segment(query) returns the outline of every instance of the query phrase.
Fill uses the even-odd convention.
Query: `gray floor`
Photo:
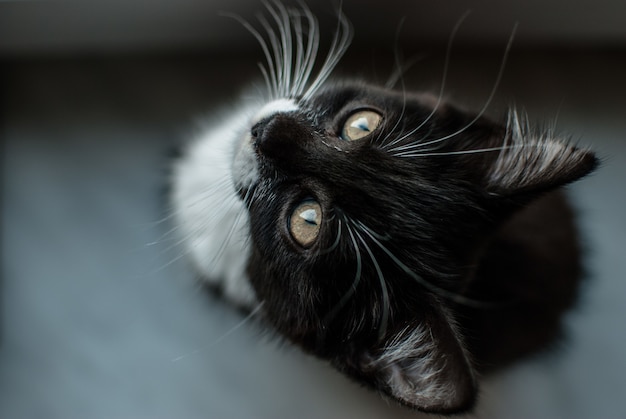
[[[199,290],[171,234],[162,197],[167,171],[167,153],[192,127],[193,119],[237,94],[256,70],[255,65],[226,57],[184,57],[14,60],[6,65],[3,77],[4,137],[2,328],[0,351],[0,418],[314,418],[407,418],[419,415],[389,404],[337,374],[326,365],[264,337],[253,324],[243,324],[241,315]],[[486,381],[477,418],[626,418],[626,216],[626,109],[626,53],[565,51],[542,53],[530,51],[512,55],[491,112],[499,115],[510,102],[525,108],[531,116],[548,122],[558,119],[558,128],[597,149],[605,164],[596,174],[570,188],[579,210],[588,250],[589,279],[581,307],[566,319],[571,336],[559,354],[532,360]],[[500,57],[499,52],[489,51],[476,55],[459,54],[453,63],[447,96],[479,109],[492,86]],[[437,89],[441,61],[434,59],[421,61],[410,73],[410,85]]]

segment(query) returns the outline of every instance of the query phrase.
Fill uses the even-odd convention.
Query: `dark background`
[[[224,418],[283,417],[366,418],[413,417],[417,414],[391,405],[355,385],[324,364],[264,337],[253,324],[240,325],[241,315],[199,289],[186,263],[163,202],[170,150],[191,132],[197,119],[222,106],[230,106],[260,76],[256,64],[261,52],[251,36],[235,21],[218,16],[219,10],[233,11],[251,20],[262,5],[257,1],[140,0],[84,1],[0,1],[1,125],[3,167],[0,380],[0,418]],[[445,97],[474,110],[481,109],[495,82],[505,46],[517,21],[519,25],[502,83],[487,113],[498,119],[513,105],[528,112],[531,118],[596,149],[605,162],[597,173],[569,188],[579,213],[589,275],[580,306],[565,319],[570,336],[554,354],[538,357],[486,380],[477,418],[626,418],[626,307],[626,223],[624,215],[626,204],[626,3],[622,1],[383,1],[343,0],[344,10],[355,26],[355,42],[336,74],[358,75],[383,84],[393,69],[394,47],[407,59],[417,58],[404,80],[408,88],[439,91],[447,40],[456,22],[471,9],[451,50],[450,72]],[[312,6],[320,18],[327,42],[334,27],[333,1],[317,1]]]

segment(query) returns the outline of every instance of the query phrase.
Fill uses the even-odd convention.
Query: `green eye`
[[[343,127],[341,135],[344,140],[353,141],[358,140],[365,137],[378,128],[382,120],[382,116],[377,112],[370,110],[360,110],[349,116]]]
[[[319,235],[322,219],[322,213],[320,204],[313,200],[307,200],[300,203],[293,211],[289,220],[289,232],[294,240],[303,247],[308,247],[312,245]]]

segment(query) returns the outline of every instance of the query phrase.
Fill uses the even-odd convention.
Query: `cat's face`
[[[437,98],[351,83],[329,85],[305,100],[285,99],[269,102],[250,123],[233,162],[234,181],[249,210],[252,250],[248,269],[250,280],[269,322],[283,335],[306,350],[331,361],[340,370],[410,406],[429,411],[446,412],[461,410],[471,405],[475,394],[474,371],[454,322],[454,304],[468,302],[462,297],[484,241],[508,215],[542,191],[571,181],[590,170],[595,161],[591,155],[556,140],[535,138],[522,131],[517,117],[511,117],[508,128],[437,102]]]
[[[434,113],[435,100],[429,96],[409,96],[360,84],[330,86],[306,102],[288,101],[271,102],[254,120],[235,160],[235,182],[243,198],[249,202],[252,236],[258,264],[267,265],[269,278],[256,284],[262,299],[272,299],[284,289],[287,305],[304,309],[312,318],[298,314],[292,320],[285,316],[290,310],[286,307],[277,310],[279,322],[294,321],[288,332],[319,341],[317,325],[325,315],[338,310],[337,304],[356,281],[364,280],[358,287],[367,289],[368,305],[376,312],[383,308],[381,284],[388,289],[405,267],[440,286],[459,289],[473,256],[473,249],[482,238],[488,221],[485,212],[487,197],[479,189],[486,181],[484,172],[472,166],[497,158],[497,152],[482,156],[453,154],[461,150],[475,150],[495,145],[494,131],[504,137],[504,130],[481,121],[470,124],[470,116],[442,106]],[[369,334],[379,327],[381,313],[378,318],[368,318],[361,326]],[[332,318],[326,316],[327,327],[334,330]],[[375,264],[386,267],[379,276]],[[400,280],[404,293],[410,289]],[[402,265],[393,262],[390,257],[403,261]],[[453,135],[462,130],[464,135]]]

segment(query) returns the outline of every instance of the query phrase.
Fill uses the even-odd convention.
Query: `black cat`
[[[548,134],[535,132],[513,111],[504,125],[460,110],[432,95],[394,91],[357,82],[327,82],[328,76],[350,41],[349,27],[344,17],[329,57],[316,78],[310,81],[317,48],[317,23],[308,10],[291,11],[276,3],[267,6],[278,27],[278,35],[270,31],[267,43],[254,28],[245,23],[261,41],[268,60],[263,70],[271,97],[258,105],[250,104],[213,123],[192,142],[174,166],[172,198],[175,219],[193,263],[208,282],[221,289],[227,299],[249,309],[257,308],[270,327],[308,352],[328,361],[342,372],[408,406],[427,412],[452,413],[470,409],[476,399],[478,374],[498,368],[545,347],[558,335],[560,315],[574,302],[581,271],[577,233],[570,208],[558,188],[591,172],[598,163],[593,153]]]

